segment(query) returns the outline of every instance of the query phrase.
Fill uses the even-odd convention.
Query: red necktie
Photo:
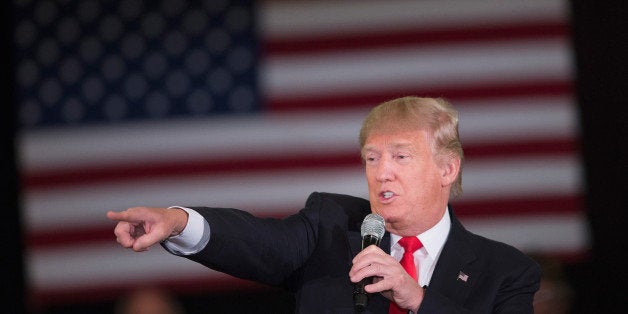
[[[416,268],[414,261],[413,253],[417,250],[421,248],[423,245],[420,240],[416,237],[403,237],[397,242],[404,248],[404,252],[400,262],[402,266],[410,276],[416,280],[418,279]],[[389,314],[406,314],[407,310],[400,309],[394,302],[390,302]]]

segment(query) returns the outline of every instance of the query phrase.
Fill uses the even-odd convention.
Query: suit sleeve
[[[200,213],[209,223],[211,232],[209,243],[199,252],[185,257],[202,264],[212,269],[229,274],[236,277],[255,281],[275,286],[280,286],[298,269],[305,263],[316,246],[318,221],[321,202],[317,193],[313,193],[308,200],[304,209],[295,214],[282,219],[268,218],[261,218],[244,211],[236,209],[197,207],[193,209]]]
[[[502,285],[498,292],[495,302],[493,313],[528,313],[532,314],[534,312],[533,305],[533,298],[540,285],[540,279],[541,275],[540,266],[535,262],[531,260],[525,267],[517,268],[521,271],[503,281]]]

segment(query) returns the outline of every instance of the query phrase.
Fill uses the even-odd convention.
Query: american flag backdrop
[[[464,195],[451,203],[464,224],[472,231],[513,245],[524,251],[572,257],[584,256],[589,249],[588,227],[582,203],[583,183],[579,149],[579,128],[573,88],[574,72],[567,1],[556,0],[454,1],[170,1],[22,0],[14,2],[17,97],[21,129],[17,135],[26,239],[27,281],[34,298],[40,302],[67,302],[115,295],[117,290],[151,283],[198,291],[234,288],[247,284],[156,248],[141,254],[120,248],[113,236],[114,223],[106,219],[105,212],[136,206],[204,205],[243,208],[258,215],[280,217],[298,211],[311,191],[328,191],[368,197],[356,139],[360,124],[369,108],[385,100],[406,95],[443,96],[460,109],[460,130],[466,157],[463,172]]]

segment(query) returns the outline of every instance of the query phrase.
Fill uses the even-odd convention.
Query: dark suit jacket
[[[363,219],[371,210],[368,200],[345,195],[322,193],[312,193],[301,211],[284,219],[258,218],[240,210],[219,208],[194,208],[210,223],[211,235],[208,245],[198,253],[186,257],[214,269],[234,276],[288,289],[296,294],[296,313],[353,313],[353,284],[349,279],[348,273],[352,265],[352,259],[361,249],[360,229]],[[539,289],[540,271],[539,265],[513,247],[470,233],[458,221],[450,208],[452,226],[418,313],[533,313],[532,304],[533,295]],[[371,294],[366,313],[388,313],[389,301],[379,294]],[[388,253],[390,249],[390,235],[386,233],[379,246]]]

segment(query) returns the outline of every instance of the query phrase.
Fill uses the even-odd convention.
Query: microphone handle
[[[356,313],[360,313],[364,311],[368,303],[368,298],[369,298],[368,294],[364,289],[365,286],[372,283],[373,280],[372,277],[363,278],[363,279],[355,285],[353,293],[354,305]]]
[[[356,313],[360,313],[364,311],[368,303],[368,293],[364,289],[365,286],[373,282],[373,277],[366,277],[359,282],[355,284],[353,294],[354,304]],[[375,245],[379,246],[380,238],[373,235],[365,235],[362,240],[362,249],[363,249],[371,245]]]

